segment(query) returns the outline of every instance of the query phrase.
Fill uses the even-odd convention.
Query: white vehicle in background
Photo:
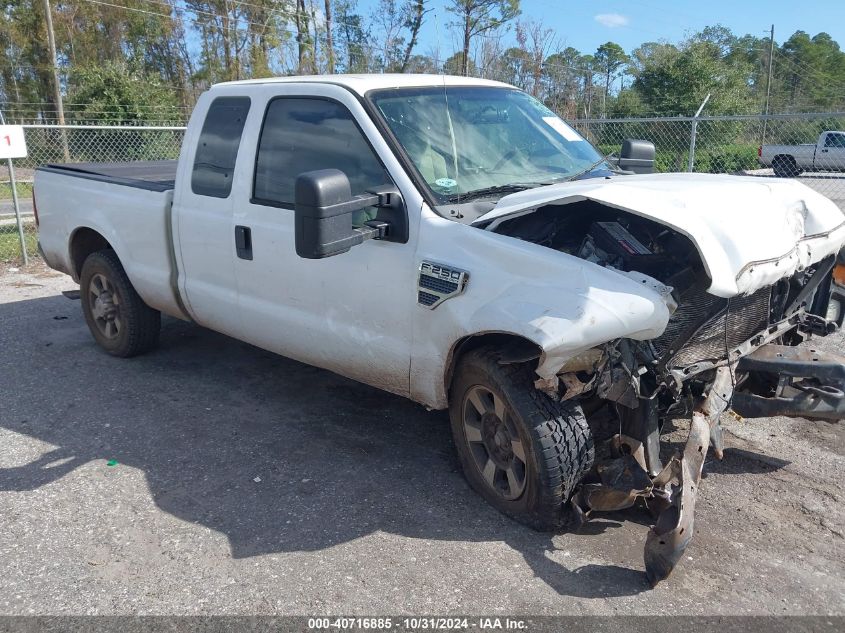
[[[790,177],[799,176],[802,172],[825,171],[845,171],[845,131],[826,131],[821,133],[815,144],[786,145],[762,145],[758,150],[759,161],[761,165],[772,168],[776,176],[783,177]]]
[[[611,162],[543,104],[507,84],[461,77],[414,75],[334,75],[254,80],[217,85],[201,96],[191,118],[178,161],[50,165],[38,168],[33,186],[45,262],[79,281],[83,314],[96,342],[113,356],[128,357],[151,350],[158,342],[162,312],[412,399],[432,409],[448,409],[458,455],[469,483],[497,509],[535,528],[554,529],[645,500],[659,517],[646,542],[645,569],[652,584],[668,577],[692,537],[695,500],[708,445],[721,456],[720,414],[729,407],[748,418],[782,415],[838,420],[845,414],[845,360],[797,346],[810,335],[826,335],[842,325],[845,265],[836,259],[845,242],[845,214],[829,200],[800,183],[723,175],[653,173],[654,145],[626,139],[618,161]],[[689,416],[692,428],[683,454],[661,461],[660,432],[665,420]],[[606,439],[611,455],[596,462],[595,444]]]

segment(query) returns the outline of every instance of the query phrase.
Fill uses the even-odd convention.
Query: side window
[[[221,97],[214,100],[208,110],[200,135],[194,161],[191,182],[191,187],[194,194],[222,198],[228,197],[231,191],[234,168],[242,133],[250,105],[250,99],[246,97]]]
[[[329,101],[309,98],[277,98],[270,102],[267,109],[258,147],[254,179],[253,198],[255,202],[288,208],[293,208],[295,179],[301,173],[314,170],[332,168],[342,170],[349,178],[352,194],[361,194],[370,187],[391,183],[388,175],[356,124],[351,114],[343,105]]]
[[[831,133],[827,135],[824,143],[824,147],[845,148],[845,134],[835,134]]]

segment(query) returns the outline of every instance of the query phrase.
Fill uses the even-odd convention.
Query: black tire
[[[89,255],[83,263],[80,279],[80,294],[83,313],[87,324],[96,342],[109,354],[119,357],[130,357],[147,352],[157,346],[161,324],[161,314],[144,303],[130,282],[114,250],[103,250]]]
[[[793,177],[797,177],[801,172],[792,156],[775,156],[772,162],[773,173],[778,177],[788,178]]]
[[[451,386],[449,408],[453,437],[464,474],[471,487],[501,512],[537,530],[547,531],[569,526],[573,518],[568,501],[581,479],[591,468],[594,458],[592,435],[580,405],[570,402],[556,402],[534,387],[535,373],[527,364],[500,365],[496,350],[483,348],[468,353],[459,361]],[[481,416],[480,433],[485,439],[479,440],[473,426],[475,421],[464,421],[477,416],[478,408],[471,402],[484,394],[486,389],[493,397],[486,402],[495,408],[495,397],[501,398],[506,418],[505,422],[490,421],[490,412]],[[499,437],[502,427],[509,427],[512,439],[522,445],[519,451],[511,450],[512,463],[501,457]],[[503,467],[502,476],[495,470],[492,483],[483,475],[481,463],[485,458]],[[513,477],[517,485],[513,486],[505,464],[510,464],[513,471],[524,471],[524,483],[520,490],[518,477]],[[519,467],[518,451],[525,455],[524,468]],[[472,433],[474,441],[468,439],[467,432]]]

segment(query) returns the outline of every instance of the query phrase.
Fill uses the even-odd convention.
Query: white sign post
[[[14,209],[19,236],[22,256],[24,266],[28,265],[28,257],[18,199],[12,158],[23,158],[27,156],[27,151],[23,127],[18,125],[6,125],[2,113],[0,113],[0,159],[5,158],[7,162]]]
[[[0,125],[0,158],[8,159],[17,158],[23,158],[27,156],[27,151],[23,127],[19,125]]]

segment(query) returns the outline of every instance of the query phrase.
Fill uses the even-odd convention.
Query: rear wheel
[[[570,514],[568,501],[578,483],[592,465],[594,454],[592,436],[581,408],[572,402],[556,402],[533,387],[534,373],[528,365],[500,365],[495,350],[483,349],[470,352],[458,363],[450,395],[450,417],[453,436],[464,473],[471,486],[492,505],[508,516],[539,530],[552,530],[567,524]]]
[[[791,156],[776,156],[772,162],[773,171],[776,176],[785,178],[798,176],[801,172],[796,163],[795,159]]]
[[[110,354],[120,357],[131,357],[148,351],[157,345],[160,331],[160,312],[147,306],[134,289],[114,251],[104,250],[89,255],[83,264],[80,279],[80,293],[83,312],[87,325],[97,343]]]

